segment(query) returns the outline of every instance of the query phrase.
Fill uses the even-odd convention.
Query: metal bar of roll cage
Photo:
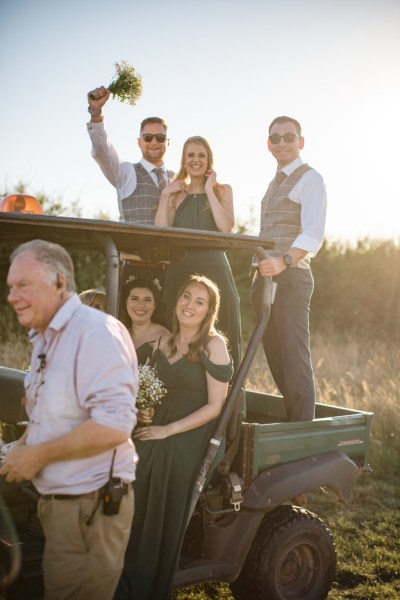
[[[222,413],[219,418],[213,435],[210,441],[199,470],[196,482],[193,489],[188,512],[187,525],[190,520],[200,494],[203,489],[224,434],[230,418],[242,392],[243,385],[268,322],[272,304],[274,300],[277,284],[273,282],[271,277],[263,277],[263,303],[261,313],[258,319],[255,329],[249,342],[243,359],[235,376]],[[260,260],[267,258],[267,252],[260,246],[254,247],[254,252]]]
[[[106,312],[115,317],[117,316],[119,283],[119,254],[115,243],[110,236],[102,236],[100,239],[100,243],[105,253],[106,259]]]

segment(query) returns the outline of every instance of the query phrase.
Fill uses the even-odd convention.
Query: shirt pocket
[[[43,391],[44,393],[40,403],[41,407],[42,416],[46,416],[48,420],[54,423],[70,423],[73,427],[78,422],[82,421],[85,413],[80,406],[76,396],[71,376],[66,371],[54,370],[46,377]]]

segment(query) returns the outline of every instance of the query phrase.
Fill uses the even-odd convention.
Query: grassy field
[[[336,542],[338,561],[336,580],[328,598],[332,600],[350,599],[355,600],[395,600],[400,598],[400,380],[399,372],[400,349],[372,342],[367,344],[351,340],[313,337],[313,357],[319,402],[337,404],[374,412],[370,457],[372,472],[359,479],[349,503],[341,504],[333,494],[318,490],[307,496],[307,508],[323,519],[331,529]],[[181,590],[175,594],[175,600],[233,600],[228,585],[214,583]],[[0,365],[25,367],[29,365],[30,348],[18,340],[0,349]],[[276,391],[267,371],[263,354],[259,350],[246,387],[262,391]]]

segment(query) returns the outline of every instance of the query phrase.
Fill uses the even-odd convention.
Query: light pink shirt
[[[32,445],[52,440],[66,434],[83,422],[89,419],[101,425],[131,433],[136,423],[135,401],[137,392],[138,376],[136,354],[128,331],[118,320],[111,316],[82,304],[75,293],[58,311],[45,331],[41,334],[32,329],[29,333],[33,348],[31,370],[27,375],[25,381],[27,403],[26,407],[30,420],[27,433],[27,444]],[[102,487],[108,479],[113,450],[108,450],[95,456],[52,463],[40,471],[33,481],[39,492],[49,494],[60,493],[77,494],[89,492]],[[113,475],[128,482],[134,480],[137,456],[131,439],[117,447]],[[45,365],[41,368],[41,361],[38,355],[45,354]]]

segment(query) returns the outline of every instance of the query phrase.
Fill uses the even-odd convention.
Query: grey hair
[[[73,293],[76,289],[74,268],[72,260],[68,252],[61,245],[38,239],[20,245],[12,253],[10,259],[11,262],[23,253],[27,252],[31,253],[38,262],[42,263],[46,270],[51,276],[51,281],[57,282],[57,275],[64,275],[66,282],[66,290]]]

